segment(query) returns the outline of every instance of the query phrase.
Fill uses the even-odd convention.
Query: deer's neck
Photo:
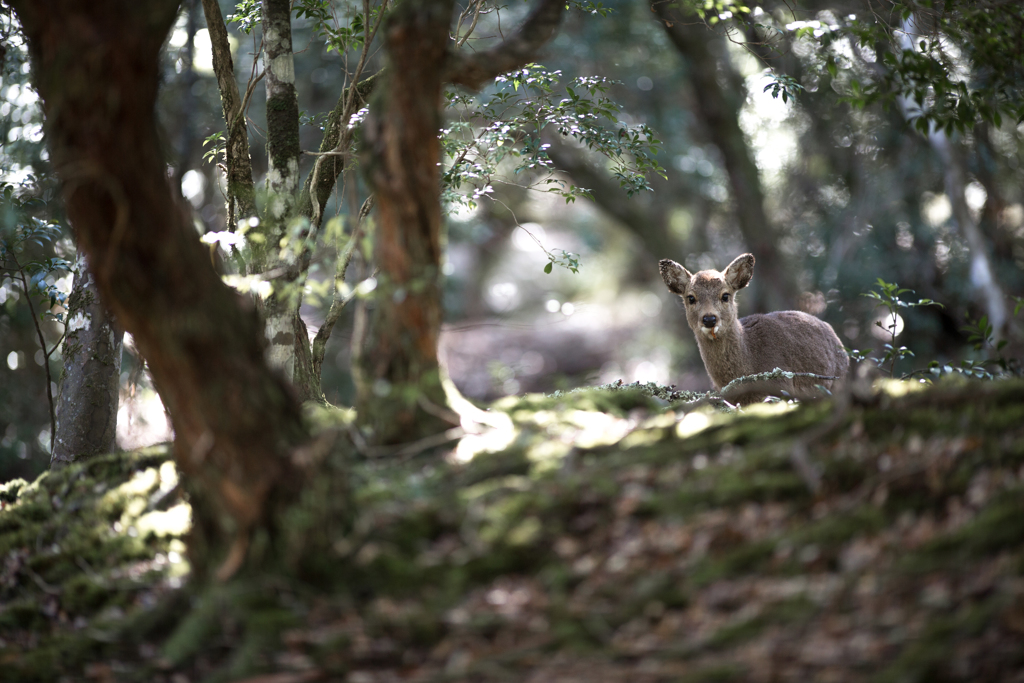
[[[730,326],[722,326],[715,338],[699,330],[696,334],[698,346],[708,374],[716,389],[720,389],[733,380],[749,373],[749,364],[744,331],[739,321],[735,319]]]

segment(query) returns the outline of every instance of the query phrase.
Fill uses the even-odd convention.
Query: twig
[[[718,392],[723,396],[733,389],[743,384],[762,382],[767,380],[778,379],[810,378],[824,380],[835,380],[839,377],[821,375],[814,373],[791,372],[782,370],[779,367],[767,372],[749,375],[737,378],[730,382]]]
[[[51,428],[50,441],[50,453],[53,453],[56,432],[55,409],[52,388],[52,380],[48,362],[51,354],[57,348],[56,344],[48,353],[45,340],[35,312],[35,308],[32,302],[32,296],[24,270],[12,249],[8,251],[17,268],[17,273],[21,280],[37,335],[44,355],[43,365],[46,377],[46,387],[48,402]],[[63,334],[57,344],[64,338]]]
[[[49,585],[45,580],[29,567],[25,566],[24,568],[26,572],[43,591],[49,595],[55,596],[59,596],[62,592],[59,588]]]
[[[312,368],[314,375],[319,376],[321,370],[327,343],[335,325],[344,309],[356,294],[354,292],[346,297],[335,297],[330,307],[324,322],[318,330],[311,345],[312,353]],[[374,198],[372,194],[364,202],[357,216],[356,224],[345,251],[341,257],[336,268],[335,282],[343,282],[357,245],[363,234],[363,221],[372,209],[374,202]]]

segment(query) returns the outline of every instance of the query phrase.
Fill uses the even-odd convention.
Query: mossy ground
[[[352,515],[344,524],[323,519],[330,547],[293,575],[242,575],[222,585],[190,586],[183,557],[181,502],[166,449],[110,456],[0,489],[0,600],[0,671],[4,680],[229,681],[273,673],[276,681],[772,681],[1024,681],[1024,382],[945,383],[876,397],[868,406],[830,402],[752,407],[736,415],[708,405],[693,410],[684,397],[626,388],[504,400],[491,409],[496,427],[445,449],[371,461],[336,452],[337,469],[347,469]],[[794,467],[793,449],[802,449],[821,475],[817,493]],[[303,529],[317,524],[317,495],[294,515]]]

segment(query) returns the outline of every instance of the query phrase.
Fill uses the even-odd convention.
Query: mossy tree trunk
[[[462,54],[450,52],[449,28],[455,0],[424,0],[397,6],[388,22],[384,39],[388,60],[385,82],[380,86],[364,127],[364,165],[376,199],[377,213],[374,256],[379,272],[375,298],[361,314],[361,329],[354,336],[353,359],[357,393],[357,410],[362,427],[375,443],[396,443],[433,435],[448,425],[439,407],[445,404],[437,355],[437,343],[441,321],[441,274],[440,145],[438,140],[443,86],[447,81],[477,89],[498,75],[526,64],[556,31],[565,4],[559,0],[540,0],[519,30],[490,51]]]
[[[119,386],[123,332],[101,301],[95,279],[87,265],[87,259],[80,253],[66,314],[66,330],[63,345],[63,363],[56,408],[56,428],[53,451],[51,455],[51,470],[78,460],[115,451],[116,445],[116,422],[119,399]]]
[[[291,457],[294,448],[308,440],[297,401],[284,381],[266,366],[261,324],[250,301],[225,286],[214,271],[181,202],[168,183],[155,122],[160,48],[178,13],[178,0],[125,3],[105,0],[83,3],[72,0],[11,0],[28,39],[36,86],[43,102],[50,155],[63,187],[68,216],[93,270],[101,296],[146,358],[175,430],[175,459],[203,512],[195,525],[213,536],[204,539],[210,554],[201,565],[227,557],[222,574],[229,574],[245,561],[248,535],[257,528],[270,528],[277,512],[298,498],[304,476]]]
[[[255,187],[252,172],[247,131],[242,104],[235,78],[233,59],[225,21],[217,0],[202,0],[205,18],[211,41],[214,69],[221,97],[222,108],[227,128],[225,146],[228,205],[228,230],[235,230],[239,221],[258,216],[255,201]]]

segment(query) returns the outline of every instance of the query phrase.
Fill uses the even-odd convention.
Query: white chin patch
[[[719,324],[713,328],[701,327],[702,333],[707,337],[717,340],[721,325]]]

